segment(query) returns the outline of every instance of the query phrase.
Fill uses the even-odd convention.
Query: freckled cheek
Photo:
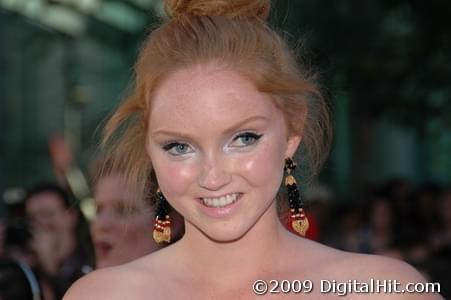
[[[188,160],[171,161],[166,155],[161,153],[161,150],[150,147],[149,152],[149,156],[155,158],[151,160],[157,177],[159,187],[170,202],[175,196],[180,198],[180,195],[186,195],[188,188],[192,182],[195,182],[196,171],[195,162]]]
[[[259,150],[253,153],[239,163],[242,176],[253,186],[258,186],[271,184],[275,185],[279,185],[282,177],[283,169],[283,153],[278,145],[259,148]]]
[[[172,198],[174,196],[182,196],[188,194],[190,187],[196,182],[197,170],[196,165],[184,162],[179,162],[171,163],[173,162],[165,164],[167,165],[158,170],[158,178],[160,187],[165,194],[168,198]]]
[[[131,241],[138,241],[142,239],[148,235],[152,228],[152,219],[151,214],[145,214],[147,215],[133,217],[127,222],[123,228],[122,234],[126,240]]]

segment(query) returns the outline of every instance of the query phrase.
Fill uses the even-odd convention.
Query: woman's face
[[[258,222],[266,222],[268,217],[263,217],[271,205],[280,186],[283,174],[284,159],[293,155],[300,141],[299,136],[288,136],[284,118],[282,113],[265,94],[260,93],[250,81],[236,72],[212,65],[201,65],[180,70],[170,75],[155,92],[149,119],[147,149],[157,176],[159,187],[170,203],[185,218],[186,230],[192,225],[213,240],[222,241],[232,241],[241,237]]]
[[[91,232],[95,248],[96,260],[96,268],[100,268],[122,264],[136,259],[161,248],[154,241],[152,236],[154,215],[150,207],[143,202],[137,200],[132,192],[127,189],[124,179],[119,176],[112,175],[101,178],[96,185],[95,194],[95,198],[97,209],[96,217],[91,226]]]

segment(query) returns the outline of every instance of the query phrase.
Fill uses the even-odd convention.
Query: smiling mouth
[[[208,207],[216,208],[220,208],[225,207],[234,203],[239,199],[242,194],[240,193],[232,193],[227,195],[215,198],[200,198],[202,204]]]

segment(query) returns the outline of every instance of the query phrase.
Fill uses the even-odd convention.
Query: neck
[[[264,214],[245,235],[238,239],[230,242],[218,242],[210,239],[191,224],[186,224],[186,229],[184,237],[179,243],[180,257],[186,261],[180,262],[189,269],[191,274],[196,274],[197,278],[204,276],[206,281],[215,284],[232,284],[241,278],[258,278],[272,270],[277,269],[277,260],[275,260],[280,254],[281,247],[289,240],[291,235],[282,225],[279,220],[276,208],[275,200]],[[267,264],[271,260],[271,265]]]

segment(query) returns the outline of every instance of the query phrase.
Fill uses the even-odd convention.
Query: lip
[[[112,243],[104,241],[97,241],[99,242],[95,242],[95,249],[98,254],[99,257],[103,257],[104,258],[108,256],[112,251],[114,247]]]
[[[216,218],[226,217],[230,215],[235,211],[241,206],[241,200],[243,196],[243,193],[236,193],[238,194],[237,199],[236,201],[227,205],[223,207],[214,207],[206,206],[203,202],[202,198],[217,198],[215,197],[206,197],[198,198],[198,202],[201,210],[207,215],[211,217]],[[225,196],[234,193],[230,193],[222,195]]]
[[[199,197],[200,199],[205,198],[217,198],[224,197],[228,195],[237,194],[241,194],[243,193],[235,192],[231,192],[227,193],[219,195],[207,195]]]

